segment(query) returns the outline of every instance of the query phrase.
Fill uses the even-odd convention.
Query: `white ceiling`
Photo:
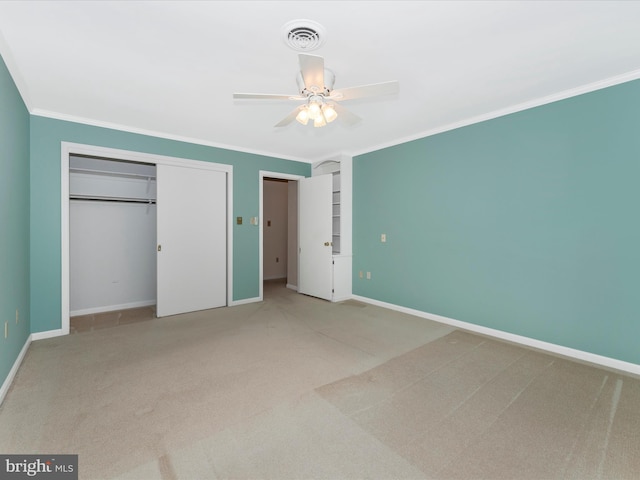
[[[592,89],[640,77],[640,2],[634,1],[469,1],[320,1],[197,1],[50,1],[0,1],[0,50],[31,113],[298,160],[318,161],[340,153],[357,154]],[[279,129],[273,127],[298,104],[290,101],[242,101],[231,98],[234,92],[297,94],[298,53],[285,44],[281,28],[293,19],[310,19],[326,28],[325,45],[310,53],[325,57],[325,66],[336,74],[335,89],[398,79],[401,93],[381,98],[346,101],[342,104],[364,120],[351,128],[337,121],[321,129],[294,123]]]

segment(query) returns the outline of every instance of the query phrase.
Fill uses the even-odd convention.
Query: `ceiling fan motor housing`
[[[299,72],[296,78],[299,93],[304,96],[317,95],[321,95],[328,96],[333,89],[334,84],[335,80],[335,76],[333,72],[328,69],[324,69],[324,85],[311,86],[310,88],[305,87],[304,78],[303,80],[302,72]]]

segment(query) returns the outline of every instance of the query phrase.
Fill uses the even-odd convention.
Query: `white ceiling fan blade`
[[[323,92],[324,86],[324,61],[323,57],[305,54],[299,54],[300,71],[302,76],[305,87],[308,91],[315,93]]]
[[[282,127],[287,125],[294,121],[300,110],[300,107],[297,107],[283,119],[277,124],[276,123],[275,127]]]
[[[234,99],[247,99],[270,100],[293,100],[302,101],[306,100],[306,97],[299,96],[295,95],[275,94],[269,94],[247,93],[234,93],[233,96]]]
[[[338,115],[338,119],[342,122],[350,126],[355,124],[361,121],[361,117],[360,117],[338,104],[335,103],[331,105],[334,109]]]
[[[368,97],[387,95],[398,93],[399,89],[399,83],[396,81],[391,81],[389,82],[385,82],[334,90],[333,90],[328,98],[336,100],[349,100]]]

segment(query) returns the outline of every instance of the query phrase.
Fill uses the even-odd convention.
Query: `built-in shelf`
[[[332,173],[333,184],[332,193],[332,234],[333,254],[340,254],[341,250],[340,245],[340,227],[341,197],[340,172],[338,171]]]
[[[326,175],[331,175],[332,182],[331,189],[330,197],[325,196],[323,201],[330,202],[332,210],[331,219],[332,225],[331,230],[332,254],[331,270],[332,278],[332,301],[343,301],[351,298],[352,290],[352,211],[352,158],[346,155],[341,155],[334,160],[328,160],[314,164],[312,170],[314,175],[324,175],[327,182]]]
[[[342,301],[351,297],[352,264],[351,245],[351,177],[352,166],[351,159],[344,156],[345,164],[340,160],[329,160],[313,165],[315,175],[332,175],[331,199],[327,199],[331,204],[332,212],[331,216],[332,226],[331,236],[332,248],[332,296],[331,301]]]

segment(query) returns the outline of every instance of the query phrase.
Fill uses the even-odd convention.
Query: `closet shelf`
[[[156,179],[155,175],[149,175],[133,173],[120,172],[100,170],[91,169],[75,168],[70,168],[69,171],[70,173],[93,174],[91,175],[108,176],[130,178],[137,178],[150,180],[154,180]]]

